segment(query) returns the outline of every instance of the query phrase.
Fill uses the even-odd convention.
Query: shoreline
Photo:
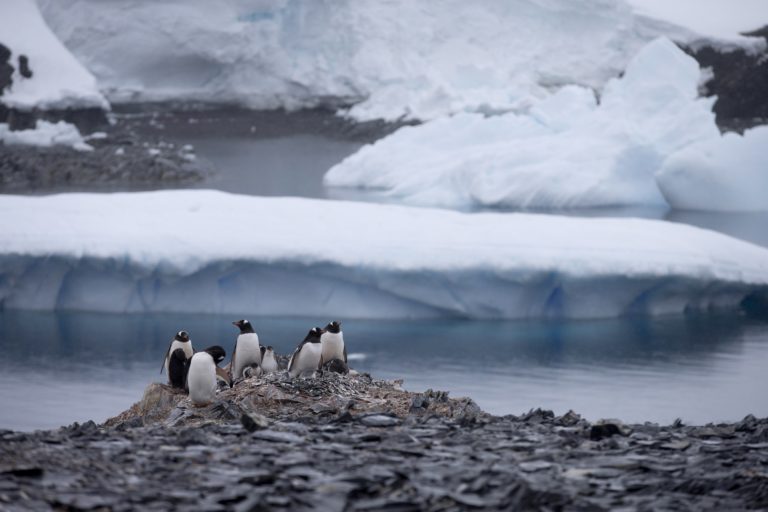
[[[203,408],[190,408],[186,396],[152,383],[139,403],[101,426],[91,422],[31,433],[0,431],[0,471],[4,475],[0,501],[9,510],[64,508],[72,510],[126,510],[138,508],[233,510],[460,510],[524,509],[529,510],[687,509],[716,510],[768,507],[768,419],[747,418],[737,423],[699,426],[642,424],[624,425],[616,421],[589,423],[573,411],[560,416],[538,409],[520,416],[492,416],[468,399],[452,399],[444,392],[411,393],[402,390],[397,381],[377,381],[366,375],[342,376],[327,373],[316,379],[288,380],[281,376],[249,380],[219,394],[215,403]]]

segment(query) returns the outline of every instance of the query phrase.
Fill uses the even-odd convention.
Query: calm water
[[[453,396],[471,396],[485,409],[496,414],[519,413],[541,406],[562,413],[571,408],[591,419],[617,417],[627,421],[651,421],[669,423],[678,417],[693,423],[739,419],[748,413],[768,416],[768,323],[739,317],[678,318],[567,322],[377,321],[348,321],[343,325],[353,367],[381,378],[404,378],[406,389],[419,390],[430,388],[449,390]],[[220,343],[229,351],[237,334],[230,317],[190,315],[108,315],[84,313],[5,312],[0,314],[0,409],[0,428],[23,429],[51,428],[74,421],[105,420],[137,401],[148,383],[162,379],[158,371],[170,337],[179,329],[188,329],[197,348]],[[315,318],[251,319],[265,344],[273,344],[279,353],[290,353],[309,327],[328,320]]]
[[[678,417],[693,423],[738,419],[749,413],[768,416],[768,322],[736,317],[659,318],[567,323],[539,322],[404,321],[398,322],[346,321],[345,334],[351,353],[356,355],[353,366],[382,378],[404,378],[406,389],[438,388],[474,398],[485,409],[496,414],[520,413],[534,407],[550,408],[561,414],[571,408],[589,418],[617,417],[627,421],[652,421],[668,423]],[[175,315],[144,316],[0,311],[0,428],[28,429],[49,428],[85,419],[105,420],[138,400],[147,384],[161,378],[158,371],[170,337],[181,328],[190,331],[197,349],[217,343],[230,350],[235,337],[233,318]],[[293,114],[266,113],[258,120],[243,112],[213,116],[197,113],[161,117],[139,114],[134,118],[137,128],[178,142],[195,144],[197,155],[211,161],[220,172],[200,186],[253,195],[285,195],[352,200],[383,201],[376,193],[322,188],[322,176],[328,168],[359,148],[362,142],[343,139],[335,128],[326,133],[327,119],[315,112],[308,118]],[[598,209],[558,213],[585,216],[635,216],[679,222],[712,229],[768,247],[768,213],[729,214],[638,209]],[[289,354],[310,327],[330,319],[253,319],[263,341],[280,351]]]

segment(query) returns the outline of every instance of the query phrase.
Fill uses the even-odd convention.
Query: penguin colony
[[[170,387],[187,390],[193,405],[203,406],[212,402],[218,390],[232,387],[245,379],[282,371],[272,346],[262,346],[250,321],[243,319],[232,322],[240,331],[236,339],[230,362],[226,367],[219,366],[225,360],[226,352],[221,346],[215,345],[198,352],[194,350],[189,332],[179,331],[170,342],[161,367],[161,374],[165,369]],[[325,328],[313,327],[291,355],[286,371],[291,378],[314,375],[316,371],[325,370],[348,374],[347,355],[340,323],[332,320]]]

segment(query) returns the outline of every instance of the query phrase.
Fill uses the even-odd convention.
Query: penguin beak
[[[239,327],[240,325],[240,321],[233,321],[232,324]]]

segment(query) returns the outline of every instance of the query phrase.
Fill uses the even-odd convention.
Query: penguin
[[[269,373],[278,372],[279,366],[272,346],[267,346],[266,348],[262,346],[262,360],[261,367],[264,373]]]
[[[347,366],[347,354],[340,323],[335,320],[327,324],[320,337],[321,341],[322,351],[318,369],[322,369],[323,365],[334,360],[338,360],[345,365],[336,364],[333,371],[337,370],[339,366]]]
[[[190,399],[195,406],[203,406],[211,403],[215,395],[217,388],[217,366],[225,357],[225,352],[223,348],[219,346],[213,346],[194,354],[191,359],[187,376],[187,385]]]
[[[228,371],[217,366],[216,369],[217,385],[219,389],[227,389],[232,387],[232,384],[229,373]]]
[[[189,359],[182,348],[177,348],[171,353],[168,365],[168,372],[169,382],[172,387],[181,389],[185,389],[186,379],[189,363]]]
[[[231,377],[233,381],[243,377],[242,373],[245,368],[253,364],[261,365],[261,351],[259,343],[259,339],[252,326],[248,320],[240,320],[232,323],[240,329],[240,333],[237,338],[232,356],[231,367]]]
[[[296,377],[308,371],[313,371],[317,369],[321,358],[321,345],[320,338],[322,333],[322,329],[318,327],[314,327],[309,332],[305,338],[296,349],[290,359],[288,366],[288,372],[291,377]]]
[[[165,370],[166,374],[169,374],[168,368],[169,364],[169,356],[177,349],[181,348],[188,359],[192,357],[194,352],[188,332],[182,330],[176,333],[175,337],[170,342],[161,367],[160,374]],[[170,374],[169,376],[169,384],[170,382]]]

